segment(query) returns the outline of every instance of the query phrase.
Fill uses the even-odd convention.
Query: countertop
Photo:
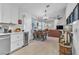
[[[10,35],[12,33],[0,33],[0,35]]]
[[[11,33],[0,33],[0,35],[9,35],[13,34],[24,33],[22,32],[13,32]]]

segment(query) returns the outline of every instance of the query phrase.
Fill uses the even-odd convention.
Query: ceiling
[[[44,15],[46,14],[48,18],[49,17],[54,19],[58,17],[57,16],[63,17],[65,13],[66,5],[66,3],[28,3],[26,4],[20,4],[24,9],[25,7],[25,11],[29,12],[32,16],[36,17],[40,17],[38,18],[42,17],[46,16]],[[45,6],[50,5],[48,8]],[[45,14],[45,10],[47,10],[47,12]]]
[[[46,17],[49,17],[51,19],[56,19],[57,17],[58,16],[63,17],[65,13],[66,5],[66,3],[13,3],[13,5],[17,5],[23,8],[24,10],[25,11],[31,14],[33,18],[34,17],[38,17],[41,18],[45,16],[45,14],[48,16]],[[48,8],[45,6],[50,5]],[[45,10],[47,10],[47,12],[45,13]]]

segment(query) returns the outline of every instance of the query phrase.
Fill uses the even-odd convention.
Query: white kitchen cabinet
[[[0,4],[0,22],[7,23],[19,24],[18,23],[18,19],[24,19],[22,18],[23,16],[23,11],[21,7],[15,4]]]
[[[17,5],[11,4],[0,4],[0,22],[6,23],[10,23],[17,24],[17,22],[19,15],[18,17],[19,13],[19,9]]]
[[[0,3],[0,23],[2,19],[2,5]]]
[[[11,34],[11,51],[13,51],[23,46],[24,42],[23,44],[23,33],[21,32],[19,33],[17,33]]]
[[[11,7],[11,22],[15,24],[19,23],[17,21],[19,16],[18,15],[18,6],[14,5],[12,6]]]
[[[4,22],[9,23],[10,23],[11,18],[10,15],[10,5],[8,4],[2,4],[2,22],[6,23]]]
[[[17,41],[13,41],[12,43],[11,41],[11,47],[10,51],[13,51],[18,48],[17,45]]]

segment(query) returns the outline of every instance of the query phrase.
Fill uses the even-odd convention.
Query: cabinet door
[[[18,48],[17,43],[19,41],[15,41],[11,42],[11,51],[13,51],[17,49]]]
[[[17,36],[13,34],[11,36],[11,42],[18,40],[16,38]]]
[[[3,4],[2,7],[2,22],[10,23],[11,18],[10,15],[10,5],[8,4]]]
[[[12,34],[11,37],[11,51],[13,51],[17,49],[18,47],[18,43],[17,34]]]
[[[20,34],[19,33],[17,39],[18,37],[18,43],[19,45],[17,46],[22,47],[23,45],[23,33]]]
[[[12,6],[11,7],[11,23],[17,24],[18,16],[18,7],[14,5]]]
[[[13,51],[23,46],[23,33],[14,33],[16,34],[12,34],[11,37],[11,51]]]
[[[2,4],[0,4],[0,23],[2,20]]]
[[[18,39],[18,44],[17,45],[19,48],[23,46],[23,41],[19,40]]]

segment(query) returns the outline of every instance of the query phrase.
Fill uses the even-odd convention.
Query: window
[[[75,21],[74,18],[74,10],[72,13],[72,22]]]
[[[71,14],[69,17],[69,25],[71,22]]]
[[[74,9],[73,11],[67,19],[66,22],[66,24],[69,24],[79,19],[79,4],[77,4],[77,5]]]
[[[71,16],[71,23],[72,21],[72,12],[70,16]]]
[[[78,4],[74,10],[74,20],[78,20]]]
[[[67,17],[66,24],[68,24],[68,19]]]
[[[79,18],[79,2],[78,4],[78,20]]]

